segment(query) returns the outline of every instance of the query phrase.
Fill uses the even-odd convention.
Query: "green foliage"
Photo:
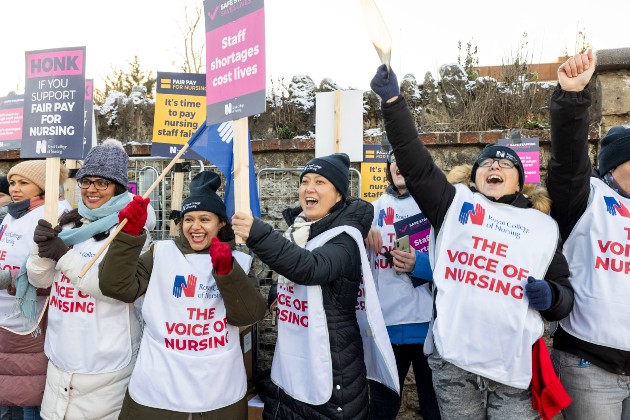
[[[146,88],[148,98],[152,98],[156,82],[156,78],[152,76],[151,72],[147,72],[143,71],[136,55],[133,61],[128,62],[130,67],[125,71],[112,66],[112,73],[104,78],[105,86],[104,92],[96,88],[94,98],[96,105],[102,105],[110,92],[115,91],[121,92],[128,96],[132,93],[132,89],[136,86],[142,86]]]
[[[540,129],[544,129],[548,128],[547,124],[536,116],[537,115],[530,115],[530,116],[527,120],[523,125],[523,128],[533,130]]]
[[[292,128],[290,125],[281,125],[277,128],[278,138],[281,139],[291,139],[295,137],[297,133]]]
[[[478,66],[479,62],[478,57],[478,50],[477,45],[473,47],[472,42],[468,42],[466,46],[466,55],[462,62],[461,53],[462,55],[462,46],[461,41],[458,41],[458,64],[463,66],[468,78],[468,80],[472,81],[476,80],[479,76]]]

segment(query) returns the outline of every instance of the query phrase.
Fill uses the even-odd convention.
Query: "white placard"
[[[350,158],[351,162],[363,162],[363,90],[346,90],[344,91],[316,93],[316,131],[315,156],[320,157],[339,152],[347,153]],[[335,120],[335,108],[339,109],[338,121]],[[340,96],[336,105],[336,95]],[[337,132],[339,139],[335,139]]]

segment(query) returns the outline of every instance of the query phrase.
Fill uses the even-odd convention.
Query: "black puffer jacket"
[[[592,169],[588,147],[589,116],[588,111],[591,104],[591,93],[588,85],[582,92],[567,92],[557,86],[551,98],[550,105],[552,146],[551,150],[552,154],[548,170],[547,186],[553,201],[551,213],[558,223],[563,240],[567,239],[575,226],[586,210],[591,190],[590,177],[603,178],[597,171]],[[554,348],[583,358],[609,372],[620,375],[627,375],[630,371],[630,352],[587,342],[568,333],[560,326],[554,336]],[[616,324],[601,327],[620,328]]]
[[[259,391],[265,402],[264,417],[274,419],[366,419],[368,415],[368,394],[362,342],[355,310],[361,277],[361,267],[359,249],[354,240],[347,234],[342,234],[332,239],[322,246],[310,251],[302,248],[286,239],[269,225],[256,218],[246,244],[258,257],[272,269],[295,283],[303,285],[321,286],[330,340],[333,374],[333,394],[326,404],[315,406],[295,400],[270,381],[265,382],[270,386]],[[350,197],[340,208],[311,225],[309,240],[334,227],[346,225],[357,228],[365,238],[370,228],[373,216],[373,207],[370,203]],[[302,209],[298,208],[283,213],[290,226]]]
[[[411,194],[438,234],[448,210],[455,196],[455,187],[449,183],[446,177],[439,167],[435,164],[428,150],[418,138],[418,133],[408,107],[404,98],[400,96],[396,101],[384,104],[382,109],[388,138],[393,146],[398,167],[405,178],[406,184]],[[552,304],[549,309],[540,312],[543,317],[550,321],[560,320],[570,313],[574,301],[573,290],[568,279],[569,275],[568,263],[561,250],[560,240],[544,278],[550,286],[552,291]],[[521,193],[508,195],[496,200],[490,197],[488,199],[521,208],[533,207],[530,199]]]

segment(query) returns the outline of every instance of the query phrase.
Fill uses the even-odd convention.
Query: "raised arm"
[[[595,69],[595,57],[590,49],[587,54],[577,54],[558,68],[558,85],[552,96],[550,103],[551,133],[551,157],[548,167],[547,181],[546,185],[552,200],[551,216],[558,222],[562,239],[565,240],[586,209],[590,192],[590,178],[592,169],[588,151],[588,142],[589,120],[588,110],[591,104],[591,95],[588,84]]]
[[[434,228],[439,229],[448,208],[452,202],[456,190],[447,180],[445,175],[433,160],[428,150],[418,138],[418,133],[413,118],[406,102],[399,92],[397,78],[391,69],[388,73],[384,65],[379,67],[371,83],[372,89],[383,99],[382,110],[388,139],[393,146],[397,164],[405,179],[406,184],[412,196],[431,223]]]

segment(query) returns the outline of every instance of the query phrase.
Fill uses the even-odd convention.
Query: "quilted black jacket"
[[[258,257],[272,269],[295,283],[303,285],[318,285],[322,287],[323,301],[329,333],[333,372],[333,392],[329,402],[317,406],[304,403],[294,399],[269,380],[265,381],[266,386],[258,391],[265,402],[264,418],[281,419],[368,419],[368,392],[362,342],[356,317],[355,308],[361,277],[361,270],[359,248],[353,239],[347,234],[342,234],[310,252],[290,242],[269,225],[256,218],[246,244]],[[312,225],[309,240],[334,227],[346,225],[357,228],[365,238],[370,228],[373,216],[373,205],[355,198],[349,198],[343,205]],[[282,213],[290,226],[301,209],[297,208]]]

